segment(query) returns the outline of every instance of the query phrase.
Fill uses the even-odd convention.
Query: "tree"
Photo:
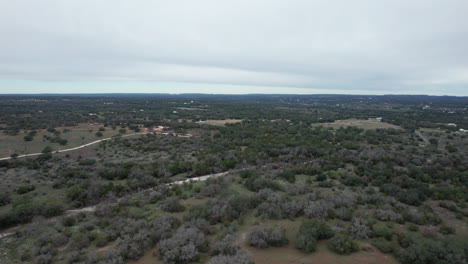
[[[250,256],[244,252],[240,251],[234,255],[221,255],[215,256],[208,261],[207,264],[247,264],[251,263],[250,260]]]
[[[171,263],[186,263],[194,260],[198,257],[200,248],[206,244],[206,240],[205,236],[201,231],[196,228],[185,228],[183,227],[178,229],[174,235],[170,238],[162,240],[160,243],[159,248],[161,255],[166,262]]]
[[[277,228],[260,225],[253,228],[248,235],[247,240],[250,246],[262,248],[266,248],[270,246],[279,247],[288,244],[288,241],[283,232]]]
[[[170,197],[164,200],[161,205],[161,209],[167,212],[180,212],[184,210],[185,209],[183,205],[181,204],[180,203],[180,199],[176,196],[172,197]]]
[[[366,220],[364,219],[359,218],[355,218],[352,223],[349,229],[349,232],[351,236],[355,239],[368,239],[371,233],[371,230],[368,225]]]
[[[436,264],[441,263],[460,264],[464,264],[468,258],[468,241],[452,237],[447,237],[441,240],[437,240],[420,238],[414,240],[410,246],[397,252],[398,259],[404,264]]]
[[[349,236],[349,235],[344,232],[340,232],[328,241],[328,247],[333,251],[339,254],[350,254],[350,253],[358,251],[358,244],[352,240]]]
[[[304,220],[302,223],[296,236],[295,247],[305,252],[311,252],[315,251],[316,245],[317,240],[323,239],[327,239],[333,236],[334,234],[333,230],[324,222],[319,220]]]

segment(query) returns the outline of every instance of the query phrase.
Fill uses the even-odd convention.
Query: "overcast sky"
[[[168,1],[148,0],[0,0],[0,93],[68,93],[113,92],[180,93],[191,92],[214,93],[315,93],[468,95],[468,0],[462,0],[302,0],[172,0]]]

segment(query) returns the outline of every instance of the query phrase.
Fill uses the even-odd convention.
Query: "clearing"
[[[243,121],[244,120],[238,119],[226,119],[224,120],[211,120],[199,121],[199,123],[204,124],[212,125],[217,126],[225,126],[227,124],[239,123]]]
[[[329,123],[317,123],[312,125],[316,126],[320,126],[329,127],[336,129],[342,127],[348,127],[348,126],[361,128],[364,129],[387,129],[391,128],[396,129],[402,129],[402,127],[384,122],[381,121],[377,119],[369,119],[365,120],[361,119],[348,119],[344,120],[337,120],[333,122]]]

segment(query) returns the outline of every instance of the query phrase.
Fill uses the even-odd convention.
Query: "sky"
[[[125,0],[0,0],[0,93],[181,93],[244,94],[248,93],[305,94],[419,94],[468,96],[468,0],[269,0]]]

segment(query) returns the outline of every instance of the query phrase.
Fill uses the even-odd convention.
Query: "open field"
[[[226,124],[239,123],[243,121],[240,119],[227,119],[225,120],[211,120],[201,121],[202,124],[206,124],[216,126],[225,126]]]
[[[376,119],[369,119],[365,120],[357,119],[348,119],[344,120],[337,120],[333,122],[329,123],[318,123],[313,125],[315,126],[319,126],[330,127],[336,129],[342,127],[356,127],[364,129],[386,129],[390,128],[397,129],[403,129],[399,126],[398,126],[380,121]]]
[[[95,135],[103,125],[101,124],[83,124],[75,127],[64,127],[56,128],[56,130],[61,132],[60,137],[68,141],[66,145],[61,145],[57,143],[53,143],[45,139],[44,136],[49,136],[54,137],[53,134],[45,130],[37,130],[37,133],[32,141],[26,141],[22,138],[27,135],[27,131],[21,131],[18,135],[14,136],[0,134],[0,158],[7,157],[15,153],[21,155],[41,152],[46,146],[50,146],[54,151],[67,149],[77,147],[97,140],[110,138],[119,134],[120,127],[116,127],[115,131],[109,127],[105,128],[106,130],[100,132],[104,135],[101,138]]]

